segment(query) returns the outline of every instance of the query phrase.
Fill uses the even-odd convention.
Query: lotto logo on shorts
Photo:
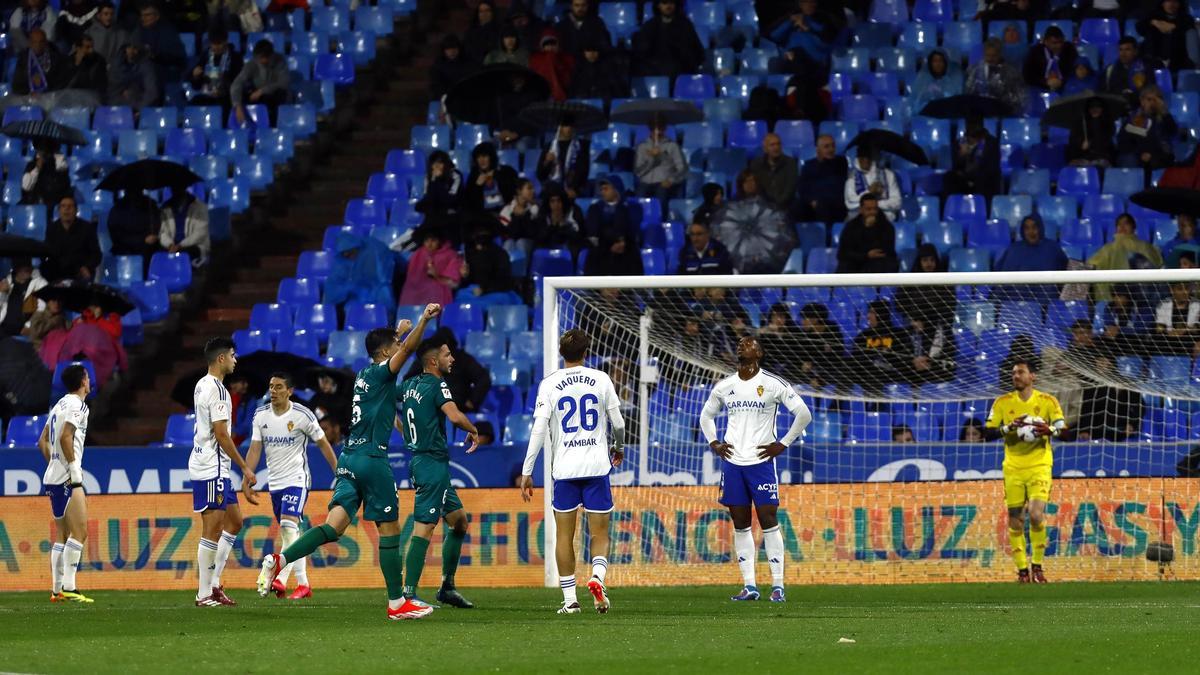
[[[350,477],[352,479],[356,479],[355,474],[351,471],[343,467],[339,467],[335,470],[337,475],[342,475]]]

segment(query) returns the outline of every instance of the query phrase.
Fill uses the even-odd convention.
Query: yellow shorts
[[[1052,479],[1051,467],[1047,466],[1018,469],[1003,468],[1003,476],[1006,507],[1011,509],[1024,507],[1028,501],[1037,500],[1045,502],[1049,501]]]

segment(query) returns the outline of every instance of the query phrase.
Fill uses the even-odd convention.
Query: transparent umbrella
[[[741,274],[780,273],[797,242],[796,233],[787,221],[785,214],[758,197],[726,203],[713,217],[714,233],[729,250],[735,267]]]

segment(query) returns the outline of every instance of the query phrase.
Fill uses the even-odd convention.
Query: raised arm
[[[392,373],[398,373],[400,368],[412,352],[416,350],[422,339],[424,330],[429,320],[439,315],[441,311],[441,306],[435,303],[430,303],[425,308],[415,327],[402,340],[399,348],[388,361],[388,367]],[[407,320],[401,320],[396,331],[398,340],[410,324]]]

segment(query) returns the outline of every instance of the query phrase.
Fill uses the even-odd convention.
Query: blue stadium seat
[[[46,416],[22,416],[18,415],[11,418],[8,423],[6,439],[6,444],[8,448],[21,447],[27,447],[32,448],[37,446],[37,442],[46,424]]]
[[[253,330],[259,330],[274,338],[285,332],[291,332],[293,328],[293,320],[289,306],[276,303],[259,303],[252,306],[249,328]]]
[[[810,120],[781,120],[776,123],[775,131],[780,137],[784,148],[790,152],[797,148],[815,146],[814,130]]]
[[[646,77],[634,77],[632,81],[632,93],[635,98],[670,98],[670,78],[665,76],[648,76]]]
[[[511,414],[505,419],[502,445],[520,448],[527,447],[531,433],[533,421],[533,416],[529,414]],[[600,5],[603,7],[608,5]]]
[[[234,166],[234,176],[245,180],[251,190],[263,190],[270,186],[274,179],[274,168],[270,157],[254,156],[252,157],[241,157],[236,160]]]
[[[1011,229],[1015,229],[1019,227],[1024,217],[1033,212],[1033,200],[1031,196],[1025,195],[998,195],[992,198],[991,218],[1006,221]]]
[[[991,219],[986,221],[970,223],[967,228],[967,246],[978,247],[1004,249],[1011,243],[1011,228],[1008,220]]]
[[[949,121],[918,116],[911,120],[912,128],[910,132],[911,140],[921,146],[928,152],[936,153],[940,149],[948,149],[951,142],[951,126]]]
[[[157,135],[155,131],[126,129],[118,132],[118,156],[143,159],[157,155]]]
[[[739,73],[746,75],[767,75],[770,69],[770,61],[774,57],[774,53],[765,49],[744,48],[738,57]]]
[[[714,98],[705,101],[703,105],[706,120],[710,122],[725,123],[740,119],[743,107],[743,101],[735,98]]]
[[[574,264],[571,253],[568,249],[536,249],[531,258],[530,272],[533,277],[550,276],[570,276],[574,274]]]
[[[1048,306],[1045,325],[1061,330],[1069,330],[1072,324],[1079,319],[1089,320],[1088,305],[1087,301],[1072,301],[1052,300]]]
[[[841,102],[841,119],[852,122],[866,122],[880,120],[878,99],[871,95],[858,94],[846,97]]]
[[[505,336],[500,333],[477,331],[466,332],[464,343],[464,349],[478,360],[486,362],[493,362],[504,358],[506,350],[505,343]]]
[[[479,304],[463,303],[447,305],[443,308],[443,312],[439,319],[440,325],[450,329],[461,338],[467,331],[482,331],[484,327],[484,316],[483,309]]]
[[[345,315],[343,329],[349,331],[368,331],[389,325],[388,308],[380,304],[374,303],[348,302],[344,307]]]
[[[6,232],[16,235],[44,241],[47,229],[46,210],[42,205],[15,205],[10,207],[6,222]]]
[[[1200,124],[1200,93],[1192,92],[1176,92],[1168,96],[1168,110],[1181,127],[1191,127]]]
[[[1144,173],[1141,169],[1129,168],[1110,168],[1105,171],[1103,182],[1103,192],[1126,197],[1143,189],[1144,185]]]
[[[320,344],[317,336],[304,330],[282,333],[277,340],[276,351],[291,354],[305,358],[316,360],[320,358]]]
[[[752,75],[728,75],[719,78],[719,92],[721,97],[737,99],[741,101],[748,101],[751,90],[756,86],[762,84],[762,80],[760,76]]]
[[[134,123],[132,110],[126,106],[102,106],[96,108],[93,115],[92,126],[94,130],[113,133],[123,130],[134,130]]]
[[[813,415],[813,421],[805,430],[806,440],[816,443],[822,443],[831,442],[836,443],[842,441],[842,419],[838,413],[823,411],[816,411]]]
[[[124,288],[140,311],[145,322],[150,323],[159,321],[166,317],[170,310],[170,302],[166,285],[154,279],[146,281],[132,282]]]
[[[1117,44],[1122,35],[1122,31],[1118,20],[1110,18],[1085,18],[1079,25],[1079,42],[1083,44],[1090,44],[1105,47]]]
[[[1064,245],[1076,245],[1091,249],[1103,245],[1103,230],[1099,227],[1094,225],[1090,219],[1067,219],[1067,220],[1060,224],[1059,239]]]
[[[353,16],[354,30],[371,32],[381,36],[393,33],[395,17],[392,8],[383,5],[374,7],[361,5],[355,9]]]
[[[1095,167],[1065,167],[1058,173],[1057,193],[1061,195],[1070,195],[1081,196],[1098,193],[1100,189],[1100,181],[1098,172]]]
[[[523,332],[529,330],[529,308],[525,305],[493,305],[487,309],[486,325],[489,332],[506,333]]]
[[[661,249],[651,248],[641,248],[641,257],[643,265],[643,273],[648,276],[662,275],[667,273],[666,266],[666,257],[664,253]]]
[[[351,29],[350,16],[347,7],[330,7],[317,5],[311,8],[311,30],[332,34]]]
[[[364,344],[365,332],[357,331],[335,331],[330,334],[326,355],[327,361],[334,365],[349,365],[363,359],[369,358]]]
[[[956,222],[968,227],[974,224],[983,224],[987,217],[986,208],[986,201],[983,195],[956,195],[948,195],[944,208],[944,217],[946,221]]]
[[[455,148],[464,149],[469,149],[473,148],[477,145],[490,139],[490,133],[487,125],[467,124],[460,124],[455,128],[454,135],[454,142]]]
[[[449,125],[418,125],[411,128],[411,147],[421,156],[420,171],[424,173],[425,167],[424,155],[435,149],[450,150],[452,146],[452,134]]]
[[[323,280],[328,277],[332,270],[333,255],[326,250],[319,251],[305,251],[300,254],[296,272],[297,276],[313,278]]]
[[[173,128],[166,131],[165,153],[172,156],[188,158],[201,156],[206,153],[207,145],[206,135],[203,130],[194,128]]]
[[[196,416],[193,412],[188,414],[171,414],[168,418],[162,442],[167,445],[190,446],[194,443]]]
[[[338,53],[340,54],[319,54],[314,63],[313,73],[314,79],[331,82],[338,86],[347,86],[355,82],[355,73],[353,60],[349,55]]]
[[[762,140],[768,131],[766,122],[759,120],[741,121],[730,124],[728,128],[728,143],[731,147],[754,151],[761,149]]]
[[[1014,170],[1010,179],[1011,183],[1009,193],[1017,195],[1030,195],[1036,197],[1050,194],[1050,173],[1048,169],[1025,169],[1023,170]]]
[[[526,331],[509,334],[508,359],[518,363],[526,363],[531,365],[540,364],[542,352],[542,333],[538,331]]]
[[[254,149],[254,154],[277,164],[284,164],[294,156],[295,143],[294,136],[290,131],[274,129],[260,129],[255,136]]]
[[[820,274],[835,273],[837,266],[837,248],[821,247],[823,248],[815,248],[809,251],[805,269],[805,273],[810,274]]]
[[[422,174],[426,171],[426,159],[424,154],[418,150],[394,149],[388,152],[385,163],[385,172],[403,175]]]
[[[863,23],[854,27],[852,42],[855,46],[868,48],[885,47],[890,47],[892,43],[893,29],[892,25],[883,23]]]
[[[1191,70],[1180,70],[1177,75],[1177,83],[1175,90],[1179,92],[1200,92],[1200,70],[1195,69]]]
[[[345,208],[344,219],[345,224],[369,228],[386,225],[387,221],[386,209],[381,201],[374,199],[368,198],[364,199],[353,199],[348,201]]]
[[[58,123],[83,131],[90,129],[91,109],[84,107],[63,107],[53,109],[50,114],[50,119]]]
[[[160,136],[164,136],[168,130],[178,127],[179,121],[178,109],[174,108],[152,107],[146,107],[141,109],[138,121],[138,129],[153,131]]]
[[[192,266],[190,256],[186,252],[170,253],[161,250],[152,256],[149,267],[148,278],[162,282],[169,293],[179,293],[185,290],[191,285],[192,277]]]
[[[932,243],[944,255],[951,249],[963,246],[963,227],[957,223],[943,221],[922,224],[921,234],[926,243]]]
[[[183,112],[183,128],[199,129],[209,133],[222,128],[222,121],[221,108],[216,106],[187,106]]]
[[[277,303],[293,306],[313,305],[320,302],[320,284],[318,280],[305,277],[289,277],[281,280],[278,287],[277,296]]]
[[[129,255],[119,255],[117,256],[106,256],[103,261],[100,275],[102,283],[123,287],[127,287],[143,280],[143,262],[141,256]]]
[[[251,150],[250,145],[250,136],[247,129],[218,129],[209,132],[209,150],[211,154],[223,156],[232,161],[240,156],[249,156]]]
[[[336,307],[329,304],[314,303],[310,305],[300,305],[296,307],[294,326],[295,330],[302,330],[313,336],[322,345],[326,343],[331,333],[338,329]]]
[[[833,51],[831,55],[832,71],[844,73],[853,77],[860,77],[866,73],[870,72],[870,50],[866,48],[840,48]]]
[[[1107,228],[1111,227],[1116,217],[1125,211],[1125,201],[1119,195],[1111,194],[1088,194],[1082,201],[1081,217],[1095,220]]]
[[[881,412],[867,412],[851,411],[848,427],[850,440],[861,442],[891,442],[891,433],[892,427],[890,414]]]
[[[712,76],[707,74],[699,74],[697,75],[682,75],[677,78],[673,95],[677,98],[700,101],[713,97],[715,85]]]
[[[949,252],[949,261],[948,270],[952,272],[983,272],[990,271],[990,255],[988,249],[978,248],[951,248]]]
[[[1190,357],[1182,356],[1159,356],[1150,356],[1149,365],[1149,377],[1162,383],[1178,385],[1187,384],[1192,373],[1192,365]]]
[[[280,130],[289,131],[297,138],[308,138],[317,132],[317,112],[314,106],[307,104],[298,103],[279,106],[277,125]],[[359,9],[370,9],[364,6]]]
[[[368,197],[379,201],[385,204],[397,199],[408,199],[408,182],[404,177],[390,173],[374,173],[368,180],[366,192]]]
[[[914,22],[920,22],[944,24],[953,21],[952,6],[949,0],[917,0],[912,8],[912,18]]]
[[[983,38],[981,24],[975,21],[962,20],[945,24],[943,31],[943,46],[961,54],[968,54],[975,46],[983,44]]]

